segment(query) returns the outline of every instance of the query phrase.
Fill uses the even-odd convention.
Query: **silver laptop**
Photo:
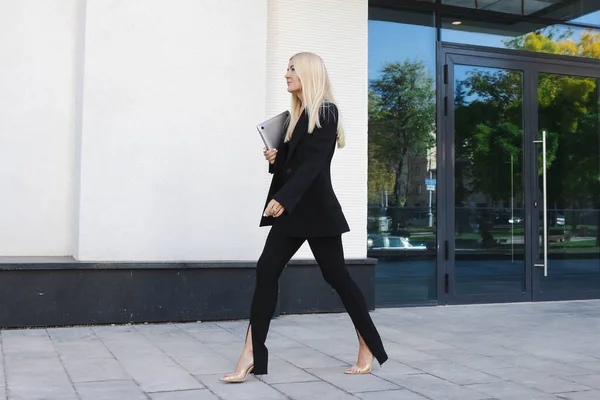
[[[285,125],[288,120],[290,115],[289,111],[287,110],[257,125],[257,129],[267,149],[275,149],[279,144],[282,137],[285,133]]]

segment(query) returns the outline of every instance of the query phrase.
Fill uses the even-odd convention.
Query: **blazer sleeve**
[[[337,137],[337,126],[338,112],[335,105],[329,104],[321,120],[321,128],[315,128],[312,134],[307,134],[305,140],[307,140],[308,150],[308,155],[292,176],[273,197],[273,198],[285,207],[286,212],[291,212],[318,175],[326,165],[330,153],[335,144]]]

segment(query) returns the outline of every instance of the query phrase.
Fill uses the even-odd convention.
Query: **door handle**
[[[542,172],[543,180],[543,210],[542,208],[543,216],[543,264],[535,264],[536,267],[544,268],[544,276],[547,276],[548,268],[548,236],[547,199],[547,179],[546,172],[547,168],[546,157],[546,145],[547,143],[546,138],[547,134],[545,130],[542,133],[542,140],[536,140],[532,142],[537,143],[542,143],[542,161],[543,167]]]

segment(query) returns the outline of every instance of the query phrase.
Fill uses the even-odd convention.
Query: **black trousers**
[[[277,302],[279,278],[285,266],[306,240],[307,240],[326,282],[336,290],[354,325],[381,366],[388,358],[380,337],[369,314],[363,294],[351,277],[346,267],[344,256],[341,236],[303,239],[281,235],[276,223],[271,229],[260,257],[257,264],[256,286],[252,302],[249,329],[252,334],[252,339],[255,375],[267,374],[268,350],[265,343],[269,327]]]

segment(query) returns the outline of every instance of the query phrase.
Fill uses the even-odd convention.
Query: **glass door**
[[[437,146],[440,156],[438,219],[438,298],[441,303],[463,303],[600,298],[600,62],[555,56],[545,56],[444,44],[440,46],[441,59],[439,91],[443,98],[438,109],[438,125],[444,129]]]
[[[539,132],[536,142],[536,173],[538,184],[535,199],[540,206],[535,215],[535,223],[539,228],[539,240],[535,243],[536,267],[533,278],[533,289],[534,299],[571,299],[600,297],[600,125],[599,103],[600,99],[600,73],[597,68],[581,68],[541,65],[534,65],[532,69],[537,116],[532,122],[532,130]]]
[[[447,54],[444,80],[446,92],[445,104],[446,176],[445,244],[447,248],[446,273],[446,296],[449,303],[529,300],[531,296],[530,269],[527,260],[527,250],[530,245],[525,217],[528,211],[526,155],[533,145],[526,130],[527,101],[528,95],[527,64],[506,59],[454,54]]]

